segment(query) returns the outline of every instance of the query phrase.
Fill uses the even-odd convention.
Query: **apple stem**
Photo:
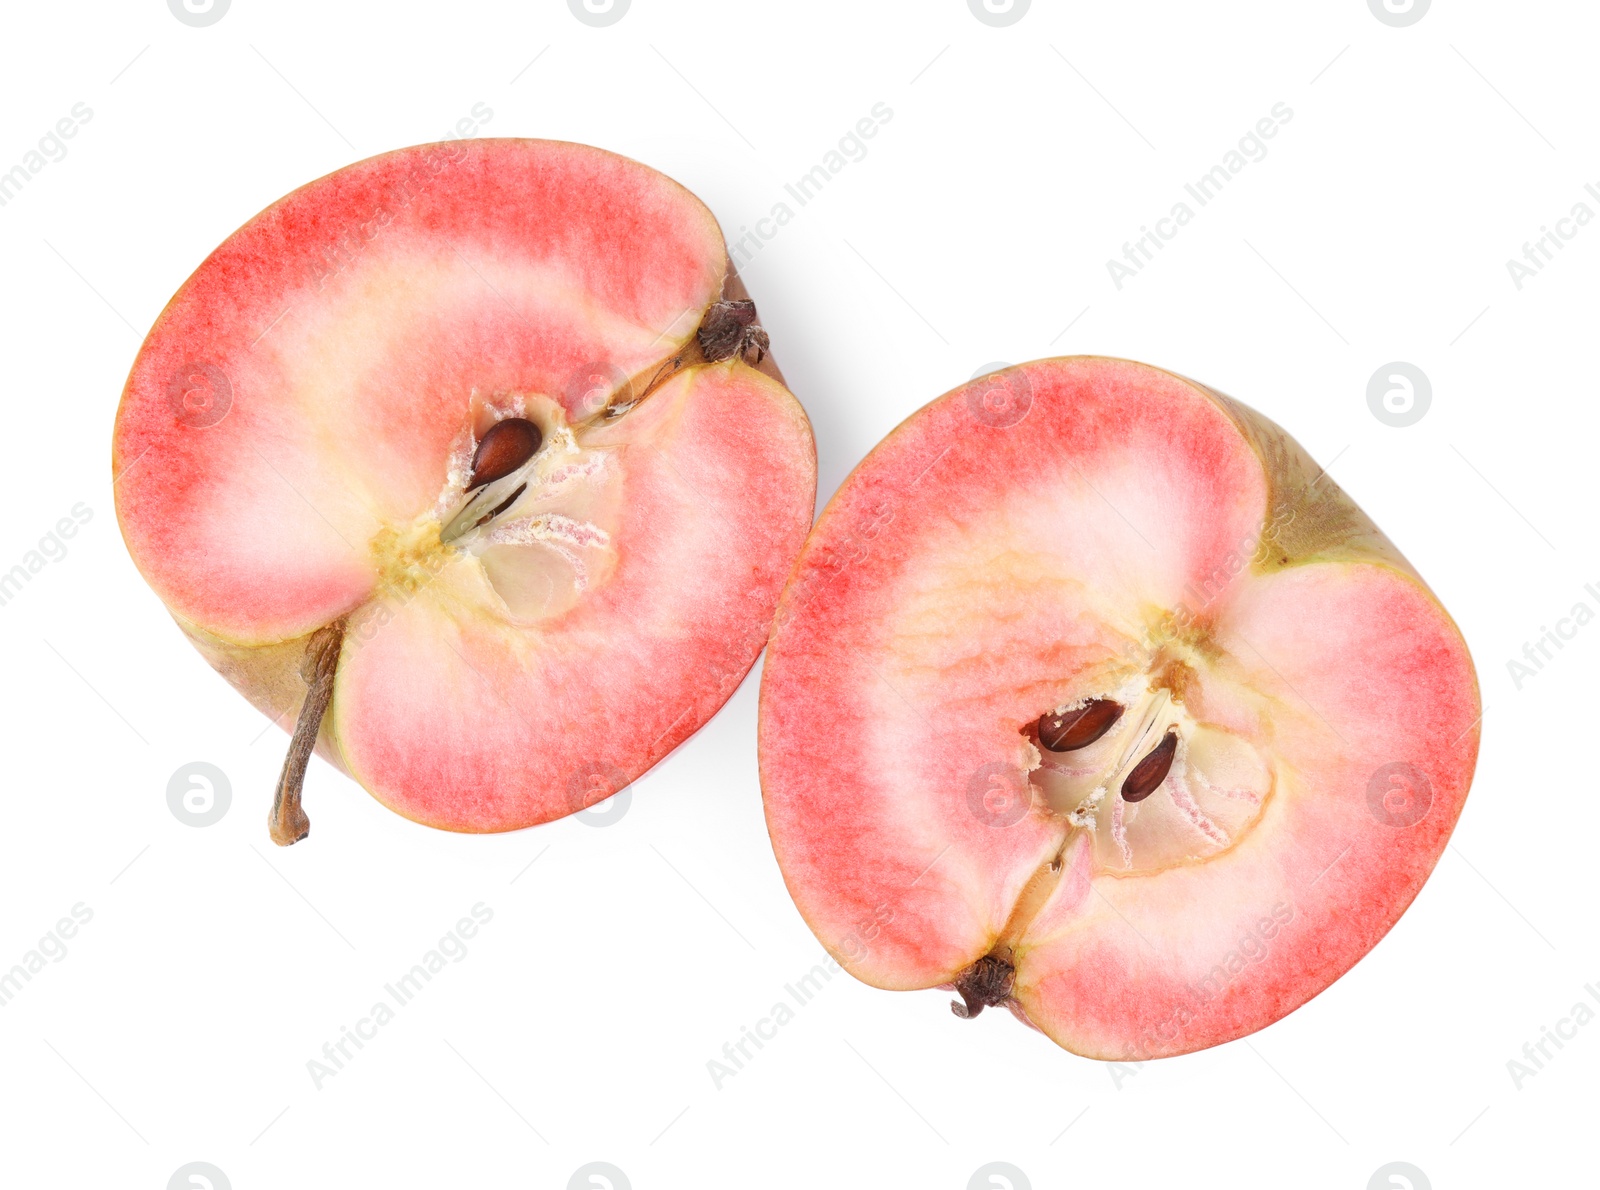
[[[302,787],[309,759],[317,741],[322,721],[332,697],[334,678],[345,629],[345,621],[340,619],[323,627],[311,636],[301,663],[301,674],[308,687],[275,791],[269,818],[269,830],[273,843],[289,847],[309,834],[309,820],[302,807]]]

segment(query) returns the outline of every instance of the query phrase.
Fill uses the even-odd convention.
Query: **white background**
[[[0,862],[0,968],[19,960],[78,901],[94,918],[0,1013],[0,1184],[160,1188],[186,1162],[212,1162],[234,1187],[561,1186],[587,1161],[612,1162],[634,1187],[965,1186],[983,1163],[1008,1161],[1034,1186],[1363,1188],[1386,1162],[1412,1162],[1435,1188],[1590,1184],[1600,1023],[1588,1025],[1519,1090],[1506,1066],[1600,982],[1591,845],[1600,825],[1592,770],[1600,627],[1587,627],[1519,691],[1506,664],[1600,581],[1594,542],[1596,224],[1518,291],[1505,263],[1600,183],[1594,128],[1592,5],[1444,0],[1406,29],[1382,24],[1363,1],[1115,4],[1038,0],[1018,24],[989,28],[960,0],[771,4],[642,0],[608,28],[583,25],[561,1],[424,4],[240,0],[210,28],[184,26],[160,0],[6,6],[0,171],[15,165],[79,101],[94,117],[0,214],[5,427],[0,571],[16,563],[78,501],[93,518],[1,613],[8,768]],[[720,1090],[705,1065],[823,955],[785,895],[763,827],[755,758],[756,673],[707,727],[634,787],[628,812],[603,830],[574,819],[495,838],[436,833],[396,817],[316,760],[308,781],[311,840],[285,851],[267,842],[263,817],[286,742],[192,652],[131,565],[116,528],[108,461],[112,414],[140,338],[183,278],[237,225],[291,188],[361,157],[444,135],[479,102],[493,111],[481,134],[571,138],[632,155],[689,185],[737,237],[881,101],[893,120],[744,270],[787,377],[815,423],[824,499],[891,426],[986,363],[1085,351],[1135,357],[1196,377],[1259,408],[1295,434],[1407,553],[1460,622],[1478,663],[1487,710],[1478,778],[1454,840],[1416,904],[1377,949],[1323,996],[1252,1038],[1117,1077],[995,1012],[958,1022],[944,992],[889,994],[838,977]],[[469,950],[319,1091],[305,1066],[478,901],[495,913]],[[1105,265],[1281,101],[1293,120],[1139,275],[1116,288]],[[234,801],[219,824],[196,830],[167,809],[168,778],[196,759],[222,767]],[[1394,429],[1368,410],[1368,378],[1400,359],[1432,380],[1432,406],[1417,425]]]

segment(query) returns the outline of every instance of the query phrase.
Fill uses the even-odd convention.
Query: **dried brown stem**
[[[269,818],[269,830],[273,843],[289,847],[309,834],[309,820],[302,807],[302,787],[309,759],[317,741],[322,721],[331,700],[335,675],[346,623],[342,619],[325,626],[312,635],[301,664],[301,674],[308,687],[275,792]]]

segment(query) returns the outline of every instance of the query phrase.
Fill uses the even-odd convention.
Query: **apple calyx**
[[[750,300],[724,300],[712,304],[696,334],[696,340],[707,362],[720,362],[738,355],[753,366],[758,365],[770,350],[770,337],[757,322],[754,302]]]
[[[759,366],[770,353],[770,335],[758,324],[755,304],[752,300],[722,298],[710,304],[692,340],[679,353],[660,365],[636,396],[619,400],[615,398],[600,411],[599,418],[609,420],[628,412],[685,367],[700,363],[721,363],[736,357],[752,366]]]
[[[310,756],[315,746],[324,716],[332,697],[335,672],[344,637],[345,619],[338,619],[311,635],[299,670],[308,687],[274,795],[268,822],[271,841],[280,846],[289,846],[308,836],[310,824],[301,804],[303,783]]]
[[[983,956],[961,973],[952,986],[962,998],[961,1002],[951,1002],[952,1013],[962,1019],[973,1019],[986,1007],[994,1007],[1005,1003],[1011,999],[1014,983],[1015,968],[1011,961],[992,953]]]

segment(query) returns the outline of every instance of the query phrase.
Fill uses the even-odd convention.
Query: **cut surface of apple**
[[[710,211],[683,187],[646,166],[590,146],[505,138],[421,146],[362,161],[290,193],[229,237],[184,284],[157,321],[136,359],[117,414],[113,463],[118,518],[135,564],[203,654],[264,712],[297,729],[278,797],[294,801],[312,744],[391,808],[421,823],[462,831],[502,831],[558,818],[618,792],[701,726],[729,697],[760,652],[778,592],[811,522],[817,472],[809,421],[778,375]],[[306,826],[297,805],[274,805],[274,838],[291,843]]]
[[[1379,941],[1423,887],[1460,813],[1476,759],[1480,705],[1474,669],[1458,628],[1400,553],[1291,438],[1255,411],[1187,379],[1135,362],[1083,357],[1038,361],[983,377],[923,407],[879,445],[835,494],[807,542],[777,610],[761,687],[760,762],[768,829],[789,890],[818,939],[857,978],[886,989],[954,988],[958,1017],[1003,1004],[1071,1051],[1100,1059],[1135,1060],[1189,1052],[1260,1030],[1325,989]]]

